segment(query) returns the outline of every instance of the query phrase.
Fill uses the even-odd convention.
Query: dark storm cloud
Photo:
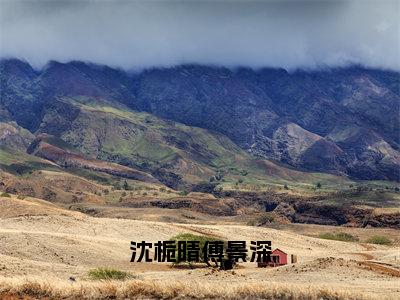
[[[399,1],[226,1],[20,1],[0,0],[1,17],[0,22],[0,50],[3,57],[11,56],[25,59],[37,67],[41,67],[49,60],[67,61],[72,60],[83,60],[123,67],[127,69],[188,63],[214,64],[230,66],[242,65],[253,67],[271,66],[289,68],[312,68],[322,66],[341,66],[353,63],[400,70]]]

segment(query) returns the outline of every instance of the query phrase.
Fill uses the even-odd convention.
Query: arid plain
[[[362,237],[377,234],[388,236],[395,242],[392,246],[375,245],[358,242],[344,242],[321,239],[309,236],[309,232],[332,231],[334,227],[296,224],[282,225],[279,229],[238,225],[224,218],[219,225],[218,218],[204,224],[172,223],[111,218],[97,218],[64,209],[45,201],[27,197],[23,200],[12,196],[0,198],[1,211],[0,216],[0,292],[4,297],[12,295],[57,298],[108,298],[112,297],[171,298],[183,297],[250,298],[275,297],[299,299],[317,299],[325,295],[337,299],[397,299],[400,295],[400,251],[398,233],[395,229],[379,229],[343,228],[352,234]],[[130,263],[130,241],[150,241],[167,240],[178,233],[190,233],[216,237],[222,240],[271,240],[274,248],[279,248],[298,257],[298,262],[275,268],[257,268],[255,263],[241,263],[234,270],[223,271],[213,268],[177,268],[165,263]],[[129,272],[133,277],[127,281],[91,281],[87,275],[89,270],[97,267],[108,267]]]

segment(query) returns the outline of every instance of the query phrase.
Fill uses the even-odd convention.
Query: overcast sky
[[[149,1],[70,1],[0,0],[0,56],[5,57],[15,57],[25,59],[37,68],[41,67],[49,60],[67,61],[72,60],[83,60],[130,69],[157,66],[167,66],[185,63],[213,64],[229,66],[247,66],[256,68],[267,66],[289,68],[314,68],[322,66],[341,66],[354,63],[370,66],[400,70],[400,1],[321,1]]]

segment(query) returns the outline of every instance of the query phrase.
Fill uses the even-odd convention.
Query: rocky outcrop
[[[283,70],[265,69],[257,71],[246,69],[232,70],[191,65],[165,69],[154,69],[144,72],[137,77],[135,84],[138,98],[149,103],[144,109],[156,115],[183,123],[218,131],[226,135],[241,147],[254,155],[279,160],[294,166],[307,169],[335,173],[345,173],[357,178],[400,180],[398,169],[400,164],[396,158],[398,154],[400,130],[398,114],[400,105],[399,86],[399,74],[392,72],[383,72],[360,68],[335,69],[324,72],[311,72],[299,71],[291,74]],[[349,131],[358,128],[365,128],[387,143],[394,150],[384,153],[369,143],[361,144],[357,141],[338,144],[329,136],[339,128]]]
[[[30,144],[34,138],[34,135],[27,130],[19,126],[14,122],[4,123],[0,121],[0,146],[22,151],[25,151]]]
[[[154,207],[166,209],[186,209],[203,213],[216,216],[233,216],[237,214],[237,211],[240,207],[235,200],[231,199],[201,199],[189,196],[182,198],[172,198],[167,200],[165,199],[161,200],[155,199],[140,200],[132,199],[132,200],[128,198],[119,203],[121,205],[127,207],[133,207],[137,208],[148,207]]]
[[[258,211],[264,211],[272,213],[280,218],[279,219],[294,223],[301,223],[340,226],[359,227],[383,227],[400,228],[400,214],[396,211],[381,212],[370,206],[359,206],[355,204],[351,204],[344,200],[342,204],[331,204],[329,200],[336,197],[340,197],[344,199],[348,199],[359,196],[359,192],[343,192],[307,197],[296,196],[288,194],[265,192],[260,193],[256,192],[246,192],[233,191],[229,192],[223,192],[217,196],[228,196],[234,198],[237,205],[241,207],[251,207]]]

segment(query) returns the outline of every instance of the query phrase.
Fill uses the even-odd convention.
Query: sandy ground
[[[321,286],[343,291],[355,291],[377,299],[400,299],[400,248],[396,246],[383,246],[325,240],[277,229],[236,225],[211,225],[168,223],[148,221],[89,217],[85,215],[60,209],[48,203],[31,199],[23,200],[0,198],[0,277],[34,276],[45,277],[51,276],[67,281],[74,276],[78,282],[86,280],[87,271],[93,268],[106,266],[128,271],[140,279],[201,282],[218,282],[229,285],[246,282],[264,284],[274,283],[285,284],[298,284],[307,287]],[[211,235],[226,240],[245,240],[249,243],[253,240],[271,240],[274,248],[279,248],[298,257],[298,262],[277,268],[257,268],[255,263],[241,263],[239,268],[232,271],[220,271],[208,268],[192,269],[176,269],[167,264],[153,263],[130,263],[131,252],[130,241],[144,241],[153,242],[166,240],[177,234],[186,232]],[[13,203],[17,205],[11,209]]]

